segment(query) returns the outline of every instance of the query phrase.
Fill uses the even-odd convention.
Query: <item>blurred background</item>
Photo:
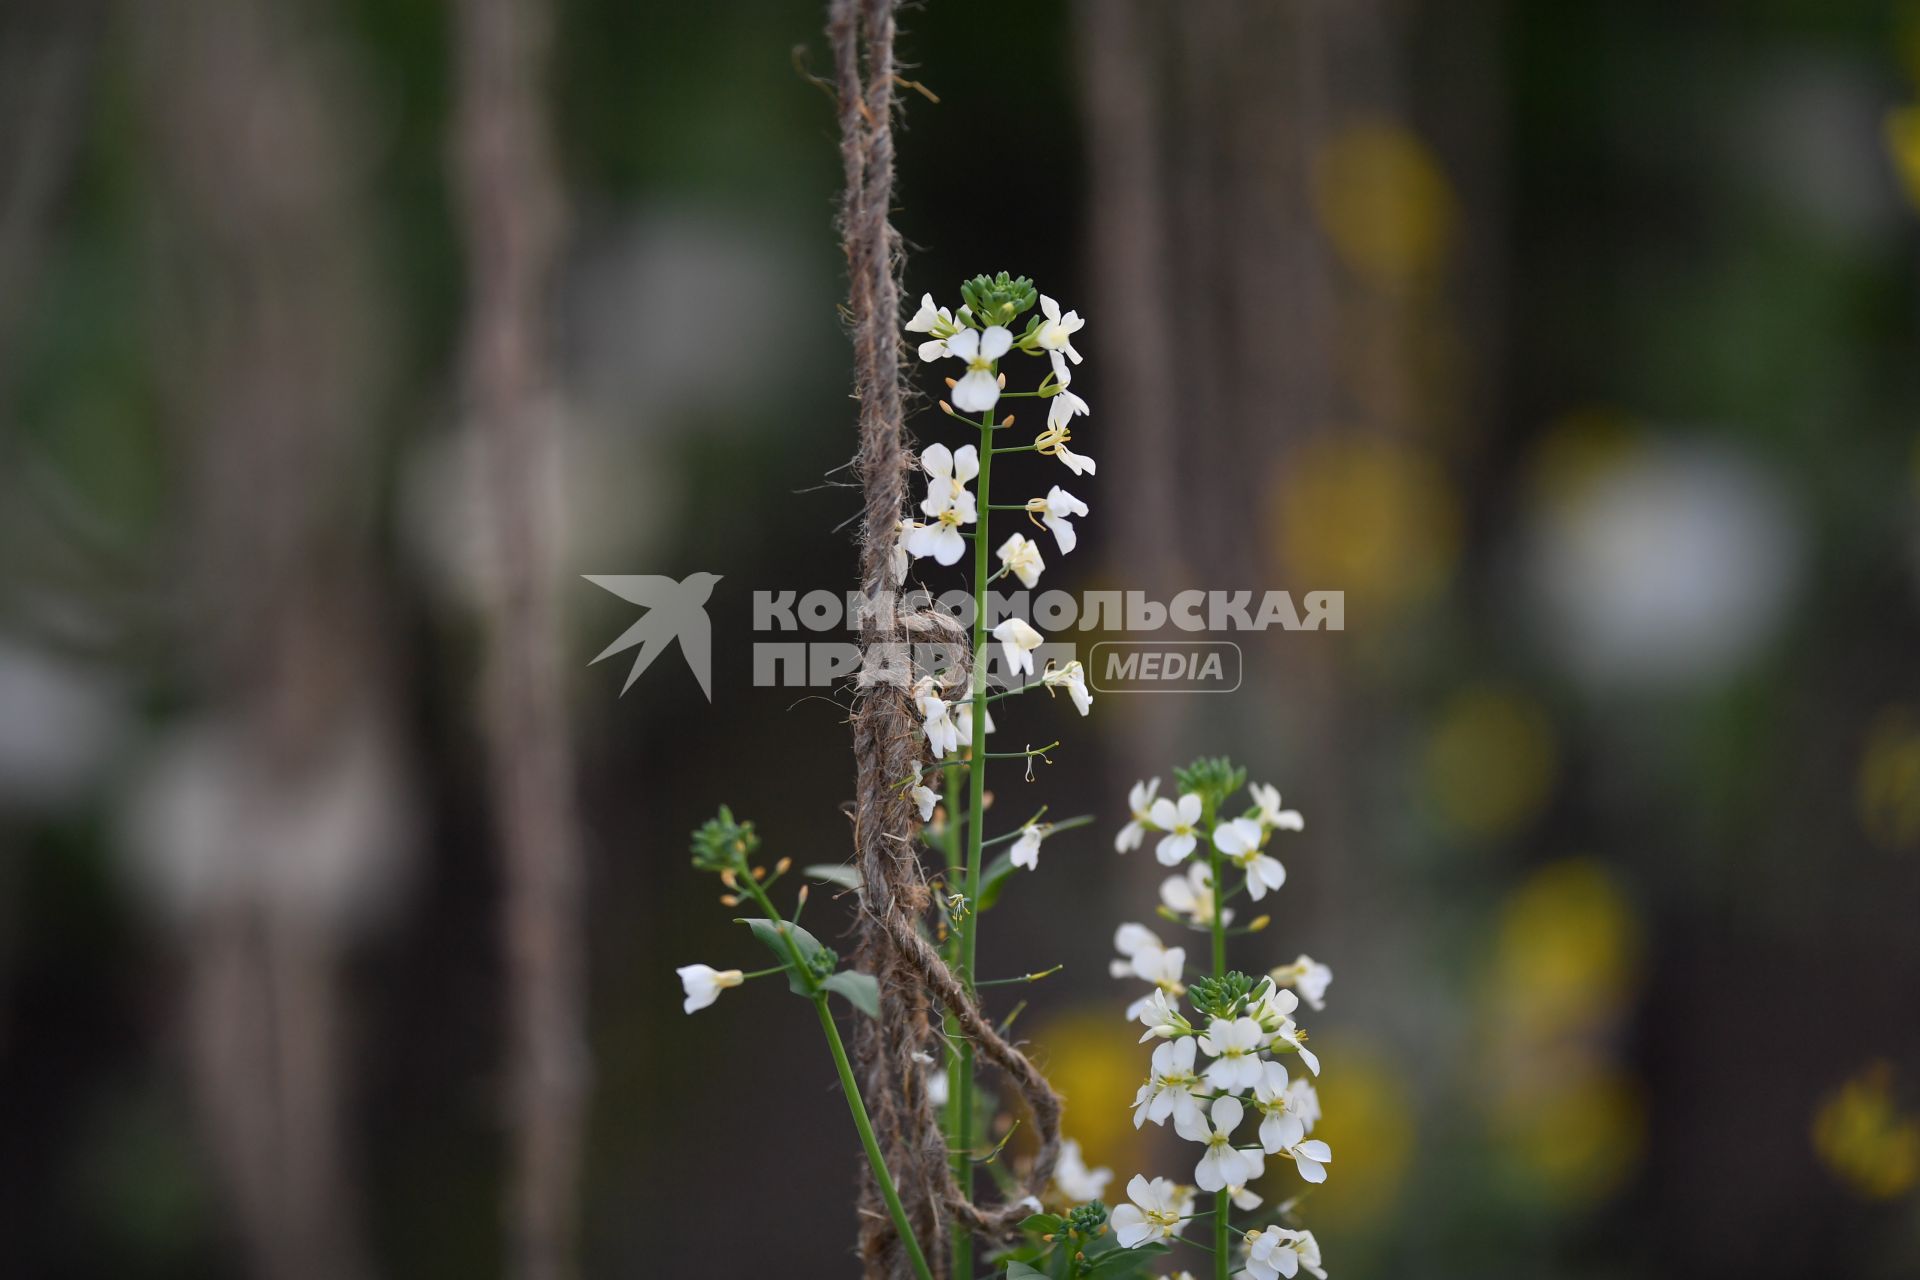
[[[802,864],[847,856],[847,693],[751,688],[751,592],[852,586],[853,428],[834,211],[840,176],[821,7],[809,1],[435,0],[18,0],[0,13],[0,1274],[24,1277],[467,1277],[524,1273],[525,1234],[577,1213],[586,1276],[851,1276],[856,1149],[807,1007],[759,984],[686,1019],[673,966],[761,962],[685,859],[686,834],[724,800]],[[908,298],[1008,269],[1087,315],[1082,549],[1048,575],[1065,588],[1344,590],[1345,631],[1250,635],[1237,698],[1104,696],[1084,723],[1034,698],[999,717],[1004,734],[1067,745],[1020,798],[1101,821],[1057,841],[987,923],[983,967],[1007,975],[1064,961],[1021,1016],[1090,1159],[1127,1175],[1176,1163],[1125,1111],[1145,1066],[1105,966],[1113,924],[1151,912],[1159,868],[1111,853],[1129,782],[1227,751],[1307,814],[1270,932],[1237,952],[1249,966],[1311,952],[1339,975],[1315,1032],[1335,1175],[1303,1208],[1339,1278],[1920,1275],[1920,6],[1853,0],[1686,5],[1587,0],[930,3],[905,10],[898,201]],[[588,666],[634,611],[579,575],[717,573],[713,702],[670,655],[620,698],[625,659]],[[555,1149],[516,1148],[510,1118],[551,1103]],[[530,616],[553,637],[520,668],[501,636]],[[847,908],[818,895],[808,923],[832,942]]]

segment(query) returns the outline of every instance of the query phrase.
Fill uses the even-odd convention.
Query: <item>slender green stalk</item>
[[[977,957],[978,901],[980,893],[986,762],[985,740],[988,703],[985,655],[986,629],[985,623],[990,544],[988,533],[993,423],[990,409],[981,417],[976,502],[974,597],[971,644],[973,658],[972,705],[968,808],[971,819],[968,829],[964,917],[959,932],[959,964],[955,975],[971,992]],[[958,1114],[958,1131],[969,1144],[973,1133],[972,1051],[970,1043],[963,1051],[962,1087],[950,1096],[950,1105]],[[954,1232],[954,1276],[961,1280],[973,1273],[973,1244],[970,1232],[963,1227]],[[956,1166],[956,1179],[964,1196],[972,1197],[973,1170],[962,1148]]]
[[[944,1020],[947,1049],[948,1102],[945,1118],[951,1171],[956,1183],[961,1183],[970,1172],[972,1046],[962,1032],[957,1019],[949,1011]],[[955,784],[951,780],[946,790],[948,813],[943,839],[950,885],[964,873],[964,852],[961,841],[964,807]],[[963,1277],[971,1276],[973,1241],[964,1228],[955,1231],[951,1238],[952,1276]],[[961,934],[959,922],[949,934],[946,959],[949,965],[957,965]],[[970,1100],[964,1111],[959,1100],[964,1096]]]
[[[812,998],[831,1050],[854,1123],[894,1225],[919,1280],[932,1280],[931,1271],[912,1229],[879,1147],[841,1038],[828,1006],[826,994],[820,993]]]
[[[782,917],[760,883],[747,876],[741,883],[778,929],[794,972],[806,987],[819,1015],[848,1105],[867,1158],[900,1239],[919,1280],[932,1280],[932,1276],[880,1149],[839,1032],[828,1007],[827,996],[808,969]]]
[[[1226,974],[1226,929],[1222,907],[1224,894],[1222,885],[1221,856],[1210,835],[1215,822],[1213,806],[1209,801],[1204,817],[1209,833],[1206,843],[1214,905],[1210,926],[1212,973],[1216,981]],[[1229,1280],[1230,1264],[1228,1239],[1230,1232],[1230,1203],[1228,1191],[1216,1192],[1213,1222],[1215,1280]]]

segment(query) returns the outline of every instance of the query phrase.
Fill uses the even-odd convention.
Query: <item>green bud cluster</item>
[[[1247,770],[1235,766],[1228,757],[1198,758],[1188,765],[1173,770],[1180,793],[1196,793],[1200,795],[1209,813],[1218,812],[1227,799],[1245,785]]]
[[[1038,294],[1028,277],[1011,277],[1000,271],[995,277],[977,276],[961,284],[962,297],[974,318],[983,326],[998,325],[1010,328],[1013,321],[1036,304]]]
[[[691,851],[693,864],[696,869],[718,873],[727,870],[742,872],[747,870],[749,861],[761,843],[752,822],[736,822],[729,807],[722,805],[715,818],[709,820],[692,833]]]
[[[1231,971],[1218,978],[1198,977],[1189,984],[1188,1000],[1201,1015],[1210,1018],[1231,1019],[1241,1016],[1270,983],[1266,976],[1256,978],[1240,971]]]
[[[1071,1210],[1066,1219],[1067,1229],[1080,1235],[1091,1236],[1097,1234],[1106,1224],[1109,1214],[1107,1207],[1098,1199],[1087,1204],[1079,1206]]]

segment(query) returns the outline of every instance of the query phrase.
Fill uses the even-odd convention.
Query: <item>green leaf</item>
[[[1015,869],[1009,851],[1001,854],[989,865],[982,872],[979,900],[975,906],[976,911],[985,911],[994,905],[1005,882]]]
[[[1046,1274],[1023,1262],[1015,1261],[1009,1263],[1005,1276],[1005,1280],[1047,1280]]]
[[[757,939],[765,945],[787,969],[790,987],[795,993],[811,996],[818,979],[813,976],[834,963],[833,953],[803,928],[788,922],[779,923],[763,918],[743,918],[738,921],[747,925]],[[794,971],[792,954],[782,932],[790,939],[807,971],[803,973]]]
[[[807,878],[834,884],[850,889],[858,890],[861,886],[861,877],[857,868],[844,864],[814,864],[803,868],[803,875]]]
[[[1148,1271],[1147,1263],[1151,1259],[1170,1252],[1168,1246],[1156,1242],[1143,1244],[1132,1249],[1115,1249],[1098,1257],[1084,1273],[1086,1277],[1107,1279],[1130,1274],[1143,1275]]]
[[[1058,1232],[1063,1225],[1063,1219],[1057,1215],[1046,1213],[1034,1213],[1020,1224],[1020,1230],[1042,1234]]]
[[[832,974],[820,983],[822,988],[840,995],[856,1008],[870,1017],[877,1019],[880,1013],[877,980],[871,975],[853,970],[842,970]]]

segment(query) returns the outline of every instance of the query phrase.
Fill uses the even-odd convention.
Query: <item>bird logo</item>
[[[711,655],[711,625],[704,608],[721,575],[697,571],[680,581],[662,575],[582,575],[587,581],[648,610],[588,665],[637,646],[638,652],[620,694],[625,693],[670,641],[677,640],[682,653],[708,701],[712,700],[710,681]]]

